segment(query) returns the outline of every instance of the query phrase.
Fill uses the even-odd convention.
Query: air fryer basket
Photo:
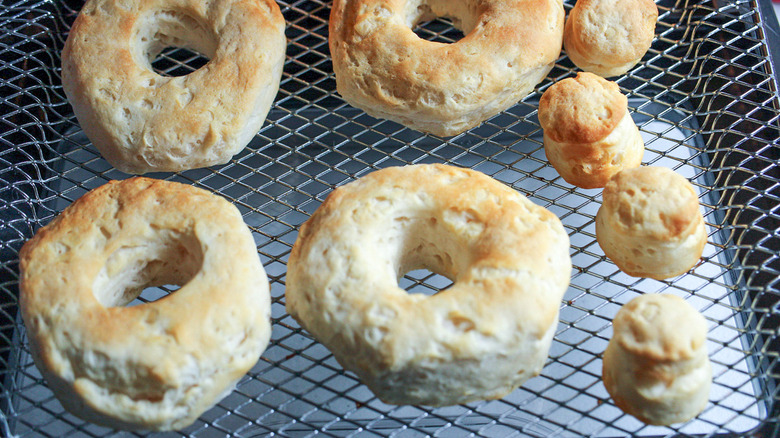
[[[271,282],[274,336],[266,352],[233,392],[186,430],[158,436],[451,436],[623,436],[627,435],[778,436],[777,392],[780,309],[778,294],[778,137],[778,99],[770,41],[778,31],[776,23],[764,23],[765,10],[753,1],[658,0],[660,15],[652,47],[639,65],[615,81],[629,97],[629,107],[646,143],[645,164],[669,167],[689,178],[698,191],[710,239],[701,262],[689,273],[667,281],[634,278],[621,273],[604,255],[595,240],[594,217],[601,201],[600,190],[581,190],[565,183],[545,160],[536,110],[540,94],[554,82],[577,73],[564,53],[546,80],[529,97],[474,129],[449,139],[428,136],[389,121],[377,120],[346,104],[336,92],[327,43],[328,1],[319,0],[279,1],[287,23],[287,58],[281,88],[267,121],[247,149],[225,166],[151,176],[183,182],[218,193],[237,205],[251,229]],[[284,311],[285,265],[298,229],[332,189],[376,169],[413,163],[445,163],[477,169],[511,186],[559,216],[571,238],[572,283],[561,304],[560,321],[544,372],[503,399],[442,408],[383,405]],[[7,437],[90,437],[147,435],[99,428],[64,412],[33,364],[18,309],[18,252],[24,241],[80,195],[112,179],[128,178],[106,163],[81,131],[60,86],[60,51],[81,2],[50,0],[8,0],[0,11],[0,109],[0,222],[0,428]],[[621,305],[641,293],[671,293],[684,298],[707,317],[708,345],[715,374],[709,406],[695,420],[671,427],[650,427],[623,413],[612,402],[601,382],[601,355],[611,335],[611,320]],[[206,60],[194,52],[175,48],[166,50],[153,66],[163,74],[180,75],[202,66]],[[434,293],[450,283],[436,273],[420,270],[407,273],[399,283],[412,293]],[[447,42],[459,36],[447,20],[437,19],[415,29],[422,38]],[[170,293],[170,288],[147,289],[138,303]]]

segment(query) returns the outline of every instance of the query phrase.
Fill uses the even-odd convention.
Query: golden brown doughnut
[[[338,91],[347,102],[375,117],[390,119],[417,130],[441,136],[450,136],[463,132],[513,105],[532,91],[551,69],[560,53],[562,45],[564,12],[561,0],[467,0],[456,2],[448,0],[334,0],[329,23],[329,42]],[[465,37],[451,44],[428,41],[418,37],[412,30],[416,23],[437,17],[452,17],[455,26],[464,32]]]
[[[136,178],[101,186],[78,199],[24,245],[21,251],[20,305],[33,357],[48,385],[67,410],[86,420],[112,428],[170,430],[187,426],[230,391],[236,383],[257,361],[270,338],[270,306],[269,285],[251,234],[237,209],[223,198],[186,185],[143,178]],[[179,284],[182,288],[156,301],[131,307],[124,307],[148,286]]]
[[[383,401],[394,404],[451,405],[475,400],[500,398],[542,370],[557,325],[559,305],[570,279],[569,239],[558,217],[514,190],[479,172],[442,165],[416,165],[382,169],[334,190],[301,229],[288,263],[286,302],[288,312],[332,352],[343,367],[354,372]],[[433,296],[408,293],[398,285],[398,278],[411,270],[425,268],[451,279],[455,284]]]
[[[139,174],[155,171],[177,171],[225,163],[246,146],[262,125],[279,87],[285,51],[284,20],[276,3],[271,0],[159,0],[137,1],[113,0],[88,0],[72,26],[62,54],[62,73],[63,87],[83,131],[107,161],[121,171]],[[205,66],[185,76],[167,77],[154,72],[150,63],[167,46],[189,48],[211,59]]]

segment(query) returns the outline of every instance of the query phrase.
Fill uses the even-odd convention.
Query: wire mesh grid
[[[160,436],[420,436],[473,436],[778,435],[776,382],[778,378],[778,204],[778,99],[760,16],[753,1],[658,1],[660,15],[652,48],[637,67],[617,80],[648,148],[642,163],[669,167],[689,178],[698,190],[710,238],[701,262],[689,273],[668,281],[632,278],[622,273],[606,258],[595,240],[594,218],[600,204],[600,191],[575,189],[560,178],[544,157],[536,109],[540,92],[577,71],[564,55],[533,94],[475,129],[448,139],[424,135],[391,122],[375,119],[345,104],[336,92],[327,45],[328,2],[316,0],[279,1],[287,23],[287,60],[279,94],[266,123],[247,148],[225,166],[152,176],[183,182],[224,195],[240,209],[256,240],[258,251],[271,281],[273,332],[271,343],[256,366],[240,382],[234,391],[187,429]],[[571,239],[572,283],[561,304],[560,323],[543,373],[503,399],[441,408],[383,405],[283,310],[286,261],[298,229],[332,189],[380,167],[437,162],[479,169],[519,191],[560,216]],[[0,105],[4,114],[0,131],[0,263],[0,371],[2,375],[0,422],[5,436],[133,436],[145,433],[119,432],[91,425],[65,412],[48,389],[31,360],[18,310],[18,251],[24,241],[77,197],[109,180],[127,178],[105,162],[81,131],[61,89],[59,55],[80,1],[22,0],[4,3],[0,17]],[[709,405],[697,419],[672,427],[649,427],[615,408],[601,382],[601,355],[611,335],[611,320],[620,306],[639,294],[662,292],[680,295],[705,315],[709,327],[708,346],[715,373]],[[166,50],[152,65],[161,74],[182,75],[207,62],[196,53],[176,48]],[[450,284],[443,276],[423,270],[409,272],[398,283],[412,293],[434,293]],[[420,38],[450,43],[462,35],[443,18],[417,26]],[[146,289],[136,304],[173,292],[174,288]]]

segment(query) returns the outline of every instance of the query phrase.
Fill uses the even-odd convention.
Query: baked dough
[[[141,178],[105,184],[77,200],[23,246],[21,253],[20,305],[33,357],[50,388],[68,411],[86,420],[112,428],[169,430],[184,428],[226,394],[257,361],[270,339],[270,304],[269,285],[251,234],[237,209],[223,198],[187,185]],[[181,284],[177,291],[155,302],[125,308],[146,286]]]
[[[653,0],[577,0],[566,21],[564,36],[564,45],[566,53],[572,62],[581,69],[605,77],[611,77],[621,75],[627,72],[639,62],[650,47],[653,41],[658,14],[658,8]]]
[[[286,300],[287,312],[329,349],[344,368],[353,371],[381,400],[393,404],[451,405],[475,400],[500,398],[542,370],[557,325],[559,308],[570,279],[569,239],[559,219],[514,190],[479,172],[442,165],[416,165],[382,169],[334,190],[301,229],[288,263]],[[454,285],[432,296],[408,293],[399,287],[398,278],[409,271],[424,268],[453,280]]]
[[[630,116],[627,97],[621,93],[617,84],[591,73],[581,72],[574,78],[563,79],[546,90],[540,100],[538,113],[540,123],[544,131],[543,138],[545,154],[552,165],[567,182],[578,187],[588,189],[603,187],[611,177],[622,169],[640,166],[644,151],[644,143],[637,127]]]
[[[684,300],[676,296],[663,294],[646,294],[633,299],[620,309],[613,322],[613,333],[603,357],[603,382],[618,408],[646,423],[656,425],[668,425],[686,421],[698,415],[707,405],[712,378],[712,371],[706,348],[707,325],[704,317]]]
[[[276,3],[271,0],[150,0],[146,1],[88,0],[72,26],[62,54],[62,73],[63,87],[84,132],[107,161],[121,171],[138,174],[156,171],[178,171],[226,163],[234,155],[244,148],[261,127],[279,87],[285,52],[284,20]],[[211,59],[205,66],[185,76],[166,77],[153,72],[150,62],[167,46],[189,48]]]
[[[623,170],[612,178],[602,191],[603,202],[596,216],[596,236],[599,244],[607,256],[625,273],[638,277],[647,277],[661,280],[683,274],[689,270],[700,260],[707,238],[704,222],[695,188],[687,179],[671,170],[663,167],[645,166],[638,168]]]
[[[450,136],[463,132],[513,105],[532,91],[551,69],[561,52],[564,16],[561,0],[466,0],[457,2],[449,0],[334,0],[329,25],[329,42],[338,91],[347,102],[375,117],[393,120],[414,129],[440,136]],[[451,17],[455,27],[463,31],[465,37],[451,44],[422,40],[412,30],[416,23],[437,17]]]

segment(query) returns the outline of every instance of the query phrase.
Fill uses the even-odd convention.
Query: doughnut
[[[581,69],[605,77],[619,76],[627,72],[639,62],[650,47],[654,37],[656,22],[658,18],[658,8],[653,0],[578,0],[570,12],[565,24],[564,37],[564,49],[570,60]]]
[[[468,0],[457,2],[446,0],[334,0],[329,22],[329,44],[338,91],[345,101],[374,117],[393,120],[413,129],[439,136],[452,136],[472,127],[508,108],[527,95],[545,78],[560,54],[562,45],[564,12],[561,0]],[[450,17],[456,27],[466,35],[458,41],[450,44],[422,40],[412,30],[416,24],[437,17]]]
[[[680,275],[690,270],[700,259],[707,239],[707,235],[695,188],[687,179],[671,170],[663,167],[644,166],[625,170],[617,174],[607,183],[602,194],[603,202],[596,215],[596,238],[605,254],[626,274],[637,277],[646,277],[660,280]]]
[[[590,73],[578,73],[576,77],[559,81],[546,90],[540,99],[538,111],[539,120],[543,130],[543,143],[546,157],[566,182],[584,189],[602,188],[613,175],[623,169],[640,166],[644,150],[644,143],[637,127],[630,116],[627,105],[627,97],[621,93],[617,84]]]
[[[33,358],[51,390],[69,412],[95,424],[120,429],[174,430],[189,426],[198,416],[232,390],[238,380],[256,363],[270,339],[270,288],[251,234],[237,209],[221,197],[187,185],[138,177],[120,182],[112,181],[83,195],[24,245],[20,254],[20,306]],[[146,286],[181,285],[179,289],[156,301],[125,308]]]
[[[261,127],[279,87],[285,53],[284,20],[276,3],[270,0],[158,0],[138,1],[116,0],[88,0],[73,24],[62,52],[62,76],[63,88],[84,133],[109,163],[123,172],[135,174],[158,171],[177,171],[223,164],[245,147]],[[151,63],[163,49],[170,46],[191,49],[209,58],[209,63],[188,75],[175,77],[163,76],[153,71]]]
[[[286,286],[286,308],[299,324],[330,350],[342,367],[355,373],[379,399],[391,404],[449,405],[484,399],[500,398],[542,371],[558,321],[559,306],[570,281],[569,239],[558,217],[505,185],[477,171],[436,164],[385,168],[334,190],[300,230],[289,259]],[[408,271],[425,268],[450,279],[454,284],[434,295],[412,294],[399,287],[398,279]]]
[[[657,425],[669,425],[686,421],[698,415],[707,406],[712,378],[712,370],[706,347],[707,324],[703,316],[680,297],[666,294],[645,294],[633,299],[621,308],[613,321],[613,334],[603,355],[603,383],[617,406],[625,412],[648,424]]]

